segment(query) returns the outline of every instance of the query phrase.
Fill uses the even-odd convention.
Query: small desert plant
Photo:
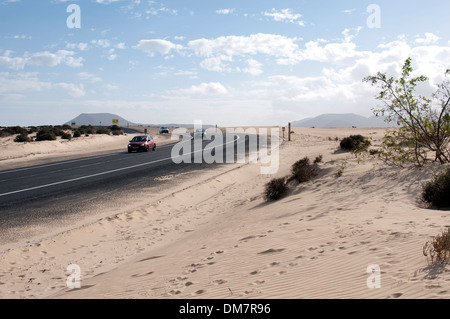
[[[346,167],[347,166],[343,163],[338,171],[335,175],[337,177],[341,177],[343,174]]]
[[[302,159],[293,164],[292,168],[291,166],[291,170],[292,176],[291,174],[290,180],[295,180],[300,183],[306,182],[310,180],[314,177],[318,175],[319,169],[317,163],[311,164],[309,159],[310,158],[306,157]]]
[[[286,178],[282,177],[284,178],[276,178],[267,183],[265,187],[264,197],[266,201],[272,201],[280,199],[283,195],[287,192],[288,188],[286,184]]]
[[[14,142],[31,142],[31,140],[28,136],[28,133],[25,131],[16,136],[16,139],[15,137]]]
[[[89,136],[89,134],[95,134],[95,130],[93,126],[92,128],[92,125],[87,125],[89,126],[83,125],[78,128],[78,130],[79,130],[81,134],[86,134],[84,135]]]
[[[81,136],[81,132],[79,130],[75,130],[77,131],[74,131],[73,136],[75,138],[77,138]]]
[[[120,126],[116,125],[113,125],[107,128],[112,131],[112,135],[122,135],[124,134],[123,130]]]
[[[443,231],[440,235],[433,237],[433,239],[425,243],[423,247],[423,254],[428,257],[429,256],[431,257],[431,261],[434,262],[434,261],[441,262],[448,261],[450,258],[450,227],[445,231]]]
[[[436,176],[435,178],[428,182],[423,186],[422,197],[423,201],[430,204],[435,207],[444,208],[450,207],[450,167],[448,167],[446,171]]]
[[[56,140],[57,138],[55,133],[54,130],[48,127],[42,127],[37,133],[36,137],[36,141],[51,140]]]
[[[352,135],[350,136],[345,138],[341,140],[340,145],[341,149],[347,150],[350,151],[357,152],[365,150],[371,145],[370,140],[365,137],[361,135]]]
[[[112,130],[111,133],[112,131],[112,135],[117,136],[122,135],[124,134],[122,130]]]
[[[314,164],[318,164],[323,162],[323,157],[324,156],[320,155],[316,157],[314,161]]]
[[[72,139],[72,135],[69,133],[65,133],[60,137],[63,139],[71,140]]]
[[[0,137],[7,137],[12,135],[26,133],[27,131],[26,129],[19,126],[14,126],[16,127],[7,127],[0,130]]]
[[[110,133],[111,133],[109,129],[105,127],[100,127],[102,128],[98,128],[96,131],[96,134],[103,134],[110,135]]]

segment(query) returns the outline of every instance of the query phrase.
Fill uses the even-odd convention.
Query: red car
[[[140,151],[146,151],[146,152],[151,149],[151,150],[155,151],[156,149],[156,144],[152,137],[149,135],[140,135],[133,137],[133,138],[128,145],[128,152],[130,153],[133,151],[139,152]]]

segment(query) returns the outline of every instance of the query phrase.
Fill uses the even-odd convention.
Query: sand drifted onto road
[[[261,175],[261,163],[221,165],[185,178],[175,175],[159,177],[169,186],[155,195],[153,202],[138,209],[123,207],[109,216],[88,225],[0,254],[0,298],[342,298],[450,298],[449,265],[431,265],[422,252],[423,244],[450,225],[449,211],[428,209],[416,203],[424,183],[443,167],[432,165],[422,169],[389,167],[374,156],[366,156],[359,160],[351,153],[338,151],[339,139],[355,133],[372,138],[373,147],[379,146],[384,129],[294,129],[291,142],[284,141],[280,147],[280,169],[276,175]],[[322,154],[321,174],[312,181],[291,187],[288,195],[279,201],[266,203],[262,196],[265,184],[273,178],[289,175],[291,164],[306,156],[312,159]],[[68,289],[66,281],[69,275],[67,266],[77,264],[81,274],[80,289]],[[367,270],[379,268],[378,281],[368,281],[374,273]],[[0,162],[2,170],[8,164],[6,159]],[[335,175],[340,169],[343,173],[339,178]],[[30,145],[23,145],[23,152]]]

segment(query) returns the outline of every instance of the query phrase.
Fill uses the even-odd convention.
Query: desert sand
[[[280,146],[280,169],[276,175],[260,175],[260,163],[232,164],[224,165],[192,175],[161,177],[171,186],[152,197],[152,201],[138,209],[125,207],[102,219],[33,243],[1,252],[0,257],[0,298],[216,298],[220,299],[249,298],[415,298],[450,298],[449,265],[433,265],[422,253],[423,244],[450,225],[449,211],[428,209],[416,202],[423,183],[443,167],[434,164],[422,169],[387,166],[375,156],[368,155],[358,159],[351,153],[338,151],[339,139],[356,133],[372,138],[372,147],[379,145],[385,129],[331,129],[293,128],[292,141],[283,140]],[[291,186],[289,194],[278,201],[267,203],[262,196],[265,184],[273,178],[289,175],[291,164],[306,156],[312,159],[319,155],[323,156],[320,175],[310,182]],[[69,274],[67,266],[77,264],[81,272],[81,287],[69,290],[66,283]],[[370,265],[377,265],[380,271],[376,287],[368,283]],[[55,151],[39,155],[24,154],[28,165],[32,157],[53,158]],[[0,161],[0,169],[4,169],[14,160],[5,158]],[[123,142],[115,140],[107,148],[122,147]],[[82,151],[72,148],[73,152],[62,155],[73,156]],[[340,178],[335,174],[340,170],[344,171]]]

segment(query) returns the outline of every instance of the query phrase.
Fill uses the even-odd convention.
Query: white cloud
[[[119,88],[117,85],[107,84],[106,83],[105,88],[110,91],[118,90]]]
[[[416,37],[418,38],[415,41],[415,43],[420,44],[427,45],[436,43],[439,39],[439,37],[432,33],[425,33],[425,38]]]
[[[154,54],[156,52],[162,54],[166,54],[170,53],[171,50],[180,50],[184,47],[183,46],[176,44],[173,43],[169,41],[161,39],[153,39],[149,40],[140,40],[138,46],[137,44],[134,48],[138,49],[150,54]]]
[[[103,48],[107,48],[111,45],[109,40],[107,39],[100,39],[98,40],[92,40],[91,43],[98,46]]]
[[[216,13],[219,14],[226,15],[231,14],[235,12],[235,9],[233,8],[225,8],[227,9],[222,9],[216,10]]]
[[[247,61],[248,67],[243,69],[244,72],[252,75],[255,76],[259,75],[263,73],[262,68],[261,70],[262,65],[261,63],[253,59],[248,59]]]
[[[89,48],[89,44],[87,43],[66,43],[66,47],[69,49],[77,49],[81,51],[85,51]]]
[[[53,67],[64,63],[69,66],[74,67],[78,67],[82,66],[83,57],[75,58],[72,56],[76,53],[72,51],[62,50],[58,50],[55,54],[48,51],[34,53],[32,54],[27,53],[22,57],[11,57],[11,51],[6,51],[4,55],[0,57],[0,66],[3,66],[7,68],[17,70],[24,69],[26,65],[32,65]]]
[[[228,91],[221,83],[217,82],[211,82],[209,83],[202,83],[199,85],[194,85],[187,89],[181,89],[174,91],[169,91],[169,93],[177,95],[223,95],[228,93]]]
[[[297,40],[280,35],[258,33],[247,36],[223,36],[213,39],[200,39],[189,41],[187,46],[198,56],[205,57],[209,60],[214,59],[225,60],[229,60],[234,56],[240,56],[262,54],[271,56],[288,58],[291,57],[293,58],[297,56],[298,46],[295,42]]]
[[[126,48],[125,43],[118,43],[115,47],[118,49],[125,49]]]
[[[264,17],[265,16],[272,17],[275,21],[284,22],[300,25],[298,26],[305,26],[305,22],[299,19],[303,16],[302,15],[297,13],[293,13],[291,9],[283,9],[279,11],[273,8],[270,12],[263,12]]]
[[[112,3],[120,1],[121,0],[95,0],[96,3],[108,5]]]
[[[93,74],[86,72],[81,72],[77,74],[77,76],[78,78],[83,81],[87,81],[93,83],[97,83],[102,81],[103,80],[99,77]]]
[[[85,94],[84,85],[82,84],[77,85],[70,83],[66,83],[62,82],[64,83],[57,83],[52,85],[52,87],[61,88],[67,91],[70,96],[78,98],[83,97],[84,97],[86,93]]]
[[[355,9],[344,9],[346,10],[341,10],[342,13],[351,14],[355,12],[357,10]]]
[[[65,90],[70,96],[79,98],[85,96],[84,84],[75,84],[63,82],[51,83],[53,82],[43,81],[39,80],[37,73],[33,72],[23,72],[16,74],[11,74],[7,72],[2,72],[4,73],[0,73],[0,93],[18,93],[27,94],[30,92],[39,92],[44,90],[61,89]]]

